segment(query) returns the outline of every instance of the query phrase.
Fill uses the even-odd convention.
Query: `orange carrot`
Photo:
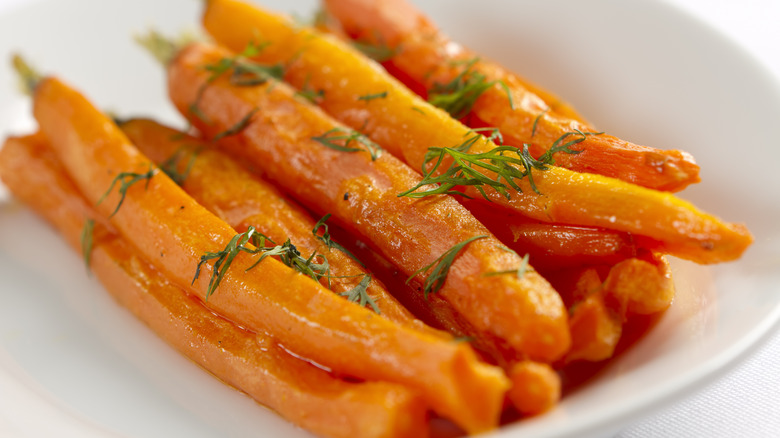
[[[386,62],[389,70],[403,72],[403,77],[420,88],[433,91],[423,96],[430,98],[443,86],[460,80],[473,86],[484,85],[487,89],[473,97],[473,107],[460,109],[456,117],[473,118],[471,127],[491,126],[499,128],[508,144],[519,147],[528,142],[534,156],[541,156],[558,138],[570,131],[596,132],[595,127],[554,110],[546,102],[527,87],[524,80],[495,63],[485,59],[453,42],[436,28],[435,24],[407,1],[325,0],[326,9],[341,25],[346,34],[361,41],[385,44],[392,55]],[[699,181],[699,168],[688,153],[675,150],[662,150],[633,144],[610,135],[589,136],[576,146],[578,154],[556,153],[556,165],[576,171],[600,174],[658,190],[679,191],[688,185]],[[446,90],[444,95],[458,91]]]
[[[270,337],[262,333],[251,333],[214,314],[193,297],[171,283],[156,270],[139,258],[125,240],[105,228],[103,221],[93,229],[90,268],[118,302],[127,308],[172,346],[223,381],[243,391],[292,422],[321,436],[349,438],[357,435],[381,438],[418,436],[426,434],[425,405],[413,391],[399,385],[380,382],[347,383],[312,365],[290,355]],[[75,250],[82,251],[80,235],[87,218],[97,217],[69,179],[41,135],[8,139],[0,154],[0,175],[17,198],[29,205],[58,229]]]
[[[508,373],[513,386],[508,395],[513,404],[521,414],[536,415],[544,412],[555,406],[561,395],[561,381],[557,374],[549,365],[528,361],[522,361],[515,364]]]
[[[329,265],[331,278],[319,280],[333,291],[343,295],[357,286],[360,281],[364,281],[367,271],[347,254],[337,248],[330,249],[323,240],[321,229],[315,238],[315,221],[300,207],[284,196],[272,185],[256,177],[224,153],[212,148],[210,144],[150,120],[136,119],[121,123],[120,127],[130,140],[143,153],[157,164],[172,166],[171,172],[180,177],[180,186],[201,205],[240,232],[244,232],[251,226],[278,243],[290,239],[303,254],[319,253],[326,255]],[[413,317],[385,288],[381,282],[372,277],[365,292],[370,300],[365,306],[375,307],[383,317],[420,330],[425,330],[437,335],[448,337],[445,333],[432,330]],[[361,297],[356,295],[351,301],[359,301]]]
[[[248,269],[257,261],[245,252],[237,254],[214,294],[209,299],[211,264],[203,265],[199,276],[193,283],[193,275],[202,255],[221,251],[236,235],[235,231],[196,203],[163,173],[154,171],[147,158],[138,152],[116,126],[77,92],[55,78],[45,78],[36,86],[34,98],[34,114],[41,128],[70,175],[85,196],[125,236],[131,236],[139,253],[174,283],[204,300],[210,308],[250,330],[268,332],[292,352],[328,367],[337,372],[369,380],[380,380],[404,384],[418,391],[433,409],[473,432],[495,428],[501,398],[506,388],[506,379],[499,370],[481,363],[467,346],[446,342],[437,337],[401,326],[379,317],[370,310],[340,298],[306,275],[300,275],[274,258],[265,258],[253,269]],[[113,181],[127,172],[148,175],[145,182],[128,187],[124,198],[115,190],[110,190]]]
[[[642,252],[639,257],[625,260],[613,266],[606,278],[603,285],[608,297],[611,297],[613,307],[621,309],[620,314],[651,314],[665,310],[671,305],[675,292],[675,288],[669,263],[664,256],[652,253]]]
[[[218,142],[224,148],[250,162],[278,185],[287,188],[297,200],[319,214],[329,213],[350,231],[362,236],[402,271],[420,282],[421,293],[439,293],[478,330],[495,335],[517,350],[539,360],[554,360],[569,348],[565,311],[556,292],[531,268],[521,278],[514,274],[521,262],[520,256],[500,249],[501,244],[455,200],[447,196],[437,196],[421,201],[396,196],[401,188],[420,180],[417,174],[390,155],[370,148],[360,136],[352,143],[325,144],[328,133],[356,134],[331,119],[318,108],[301,99],[285,84],[273,82],[252,86],[235,85],[228,74],[209,81],[210,75],[203,67],[218,63],[231,55],[222,49],[197,43],[182,50],[169,67],[168,85],[171,99],[192,124],[212,138],[238,124],[257,107],[261,110],[243,130]],[[451,263],[441,264],[439,258],[450,253]],[[193,103],[198,103],[200,118],[191,112]],[[450,265],[449,272],[433,269]],[[509,272],[499,276],[491,272]],[[346,145],[354,149],[339,150]]]
[[[365,133],[389,152],[416,169],[422,169],[429,147],[456,147],[475,134],[447,114],[423,101],[372,62],[334,37],[296,26],[288,20],[234,0],[209,0],[204,16],[204,26],[217,41],[236,51],[242,50],[256,37],[268,45],[252,59],[267,63],[285,63],[285,80],[300,89],[322,90],[321,106],[338,120]],[[549,165],[546,171],[532,170],[534,187],[527,178],[514,180],[521,190],[507,189],[510,199],[487,187],[486,194],[497,208],[506,208],[538,221],[603,228],[631,233],[659,251],[701,263],[714,263],[737,259],[753,240],[745,226],[726,223],[671,195],[599,175],[580,173]],[[485,153],[496,149],[494,142],[475,141],[469,150],[470,154]],[[476,198],[482,197],[475,187],[467,187],[464,193]],[[488,170],[483,175],[495,178]]]

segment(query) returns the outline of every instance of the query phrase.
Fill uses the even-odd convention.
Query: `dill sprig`
[[[310,82],[310,74],[307,74],[303,84],[301,88],[296,93],[296,94],[313,103],[317,104],[323,100],[325,96],[325,91],[322,89],[316,90],[311,87]]]
[[[367,289],[372,279],[371,274],[364,274],[364,275],[360,282],[353,288],[339,294],[340,296],[344,296],[350,301],[357,303],[362,307],[364,307],[368,304],[376,314],[382,314],[376,304],[375,300],[367,293]]]
[[[174,181],[177,185],[181,186],[188,177],[197,158],[202,149],[199,147],[191,151],[186,150],[184,146],[178,149],[167,159],[161,163],[160,162],[159,168]],[[183,170],[179,172],[179,167],[181,159],[188,154],[189,158]]]
[[[236,135],[240,133],[248,127],[254,114],[260,109],[255,107],[246,114],[241,120],[231,127],[217,134],[213,137],[212,141],[215,142],[223,138]]]
[[[549,106],[548,108],[546,108],[537,115],[534,120],[532,127],[531,137],[532,139],[535,135],[537,130],[538,124],[538,123],[543,116],[550,110]]]
[[[207,252],[200,257],[192,283],[198,279],[203,265],[214,260],[212,274],[210,278],[206,295],[206,301],[214,293],[235,258],[241,251],[252,255],[260,254],[259,259],[245,270],[248,271],[257,266],[261,261],[270,256],[278,256],[280,261],[286,265],[308,276],[317,281],[324,276],[328,275],[330,269],[326,259],[322,255],[323,263],[314,263],[316,252],[307,258],[303,258],[298,250],[289,239],[282,245],[277,245],[268,237],[256,231],[251,225],[246,232],[237,234],[231,239],[223,250],[216,252]],[[276,246],[266,246],[267,241]],[[254,246],[254,248],[247,247],[248,243]]]
[[[388,95],[388,91],[384,91],[382,92],[370,94],[362,95],[357,98],[358,101],[367,101],[367,102],[375,99],[386,98]]]
[[[325,146],[339,151],[350,152],[366,151],[370,154],[372,161],[376,160],[382,153],[382,148],[377,144],[364,135],[352,129],[339,127],[336,127],[324,133],[320,136],[312,137],[312,140],[316,141]],[[349,146],[354,143],[357,146]],[[364,147],[359,147],[360,144]]]
[[[590,135],[597,135],[601,133],[582,132],[578,130],[566,133],[556,140],[550,148],[537,159],[530,154],[528,144],[524,144],[522,148],[511,146],[498,146],[488,151],[480,153],[469,153],[468,150],[475,142],[472,137],[462,144],[453,148],[434,147],[429,149],[424,158],[423,178],[417,185],[397,195],[418,198],[436,194],[448,194],[471,198],[456,187],[473,186],[486,200],[490,200],[484,188],[488,186],[509,200],[511,197],[510,190],[523,192],[517,181],[527,178],[532,189],[536,194],[541,194],[534,181],[532,171],[544,171],[554,164],[553,154],[560,152],[574,154],[582,152],[571,148],[584,140]],[[449,168],[443,172],[436,174],[447,158],[452,160]],[[429,189],[421,191],[416,190],[426,186],[433,186]],[[577,138],[569,139],[572,135]],[[432,166],[428,167],[432,161]]]
[[[98,206],[111,192],[119,182],[119,187],[118,191],[121,196],[119,201],[116,207],[109,217],[109,218],[115,215],[119,210],[125,200],[127,191],[130,187],[139,182],[145,180],[145,189],[147,189],[151,178],[157,173],[158,169],[155,169],[151,163],[149,165],[149,169],[146,173],[126,172],[121,172],[115,177],[107,191],[100,198],[97,203]]]
[[[399,47],[393,48],[389,47],[383,39],[377,35],[373,42],[363,40],[359,41],[351,41],[352,46],[362,53],[364,55],[380,63],[387,61],[394,57],[399,51]]]
[[[87,219],[84,224],[80,237],[82,254],[88,274],[90,271],[91,261],[91,257],[94,239],[93,238],[95,222],[93,219]]]
[[[423,290],[426,299],[428,294],[437,292],[442,288],[450,269],[456,257],[463,248],[471,242],[480,239],[487,238],[487,235],[478,235],[465,240],[455,245],[440,256],[430,264],[423,267],[413,273],[406,281],[407,285],[416,275],[428,272],[428,276],[425,280]]]
[[[312,233],[315,237],[317,239],[323,242],[329,250],[335,248],[342,252],[364,267],[365,266],[357,257],[344,247],[338,243],[332,240],[329,232],[329,228],[326,222],[332,215],[328,213],[318,220],[312,229]],[[322,227],[323,232],[320,236],[319,231]]]
[[[520,279],[525,276],[529,266],[529,260],[530,256],[527,252],[521,259],[521,261],[517,269],[489,272],[483,274],[483,276],[488,277],[501,275],[508,274],[516,274],[518,279]],[[502,250],[519,256],[515,251],[503,245],[499,245],[498,248]]]
[[[455,65],[462,64],[463,68],[458,75],[446,84],[435,83],[429,91],[428,102],[448,112],[453,118],[461,119],[470,113],[477,99],[486,91],[497,84],[504,89],[510,104],[510,108],[514,110],[514,103],[511,92],[505,82],[498,80],[488,81],[485,75],[473,69],[480,58],[476,57],[467,60],[455,61]]]

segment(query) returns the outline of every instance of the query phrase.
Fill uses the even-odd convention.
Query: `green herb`
[[[429,272],[428,276],[425,281],[423,291],[426,299],[428,294],[438,292],[444,284],[450,268],[459,252],[467,245],[471,242],[480,239],[487,238],[487,235],[480,235],[468,239],[455,245],[440,256],[430,264],[416,271],[406,280],[407,285],[413,278],[419,274]]]
[[[367,151],[370,155],[373,161],[377,159],[381,154],[382,150],[380,146],[369,139],[364,135],[356,131],[346,128],[336,127],[326,132],[320,136],[312,137],[312,139],[329,148],[346,152],[352,152]],[[364,146],[363,148],[359,147],[349,146],[353,143]]]
[[[215,142],[223,138],[239,134],[248,127],[251,122],[251,119],[254,115],[260,108],[255,107],[244,116],[241,120],[231,127],[226,130],[221,132],[214,136],[215,137],[211,141]]]
[[[84,224],[81,235],[81,245],[83,258],[88,272],[90,272],[91,260],[91,256],[93,245],[93,233],[95,222],[93,219],[87,219]]]
[[[436,83],[429,91],[428,102],[448,112],[453,118],[460,119],[470,113],[477,99],[486,91],[497,84],[503,88],[509,100],[510,108],[514,109],[514,102],[507,84],[500,80],[488,81],[485,75],[472,69],[480,59],[476,57],[468,60],[455,62],[464,65],[462,71],[448,83],[444,84]]]
[[[532,138],[534,137],[536,133],[539,120],[551,109],[548,107],[539,113],[535,118],[532,127],[531,139]]]
[[[194,164],[202,148],[198,148],[192,151],[188,151],[183,146],[175,151],[173,155],[159,165],[159,168],[167,175],[178,185],[182,185],[189,175]],[[183,172],[178,170],[181,159],[188,154],[189,158]]]
[[[323,99],[325,95],[325,91],[321,89],[319,90],[314,90],[309,84],[311,75],[307,74],[306,78],[300,90],[295,93],[313,103],[317,103]]]
[[[344,296],[350,301],[357,303],[362,307],[364,307],[368,304],[376,314],[382,314],[377,306],[374,299],[368,295],[367,290],[372,278],[370,274],[365,274],[359,284],[352,289],[339,294],[340,296]]]
[[[148,189],[149,181],[157,172],[150,162],[148,171],[142,174],[133,172],[122,172],[115,177],[107,191],[100,198],[97,203],[99,205],[111,192],[117,183],[119,183],[119,188],[118,190],[121,197],[115,209],[109,217],[111,217],[117,213],[125,200],[127,190],[133,185],[141,181],[146,180],[145,189]]]
[[[295,246],[288,239],[283,245],[266,246],[266,242],[276,245],[270,238],[258,232],[251,225],[246,232],[238,234],[232,238],[223,250],[216,252],[208,252],[201,256],[192,283],[198,280],[202,266],[215,259],[206,295],[206,301],[214,293],[238,253],[243,252],[253,255],[260,254],[259,259],[245,270],[247,271],[257,266],[261,261],[270,256],[278,256],[280,261],[286,265],[312,278],[316,281],[329,273],[329,265],[323,256],[324,262],[319,264],[314,262],[315,252],[308,258],[303,258]],[[247,248],[247,244],[252,244],[256,248]]]
[[[425,113],[421,108],[414,106],[413,105],[412,110],[413,110],[423,115],[425,115]]]
[[[312,230],[312,234],[326,245],[329,250],[335,248],[344,253],[365,268],[365,265],[352,253],[341,245],[331,239],[328,226],[326,222],[332,215],[328,213],[318,220]],[[324,229],[322,236],[318,234],[320,228]]]
[[[533,191],[541,195],[533,179],[532,170],[543,171],[554,163],[553,154],[560,152],[575,154],[582,152],[570,148],[583,141],[590,135],[602,134],[577,131],[564,134],[538,159],[531,156],[527,143],[521,149],[511,146],[498,146],[486,152],[473,154],[467,152],[473,141],[469,144],[470,139],[455,148],[429,148],[424,160],[422,181],[410,189],[397,195],[418,198],[436,194],[448,194],[470,197],[455,188],[461,186],[473,186],[486,200],[490,200],[484,189],[485,186],[490,187],[507,199],[511,199],[510,190],[522,191],[517,181],[527,177]],[[439,175],[434,176],[447,157],[453,159],[450,167]],[[422,191],[416,191],[424,186],[433,186],[433,188]],[[425,170],[432,161],[433,163],[429,170]],[[577,136],[572,140],[566,140],[571,136]],[[489,176],[485,173],[493,173],[495,177]]]
[[[21,87],[24,92],[29,95],[32,95],[38,84],[43,79],[42,75],[27,63],[21,55],[15,53],[12,57],[12,66],[16,72],[21,82]]]
[[[522,279],[527,271],[529,264],[529,255],[527,252],[522,258],[519,266],[517,269],[500,271],[490,272],[484,273],[483,276],[488,277],[501,275],[508,274],[516,274],[518,279]],[[505,246],[502,245],[498,248],[513,254],[518,255],[515,251]]]
[[[366,56],[380,63],[387,61],[394,57],[398,52],[398,48],[390,48],[381,38],[377,37],[375,42],[361,41],[352,41],[351,43],[355,48]]]
[[[386,98],[389,92],[385,91],[379,93],[363,95],[358,97],[357,101],[370,101],[376,99],[382,98]]]

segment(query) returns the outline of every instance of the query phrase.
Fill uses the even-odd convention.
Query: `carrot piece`
[[[502,397],[506,387],[506,378],[500,370],[481,363],[467,346],[453,344],[431,335],[401,326],[378,316],[370,310],[341,299],[307,276],[299,274],[273,258],[266,258],[254,269],[248,270],[253,264],[253,258],[244,252],[235,257],[230,270],[224,274],[218,289],[207,301],[208,307],[251,330],[268,332],[292,352],[328,367],[337,372],[369,380],[380,380],[403,384],[419,391],[433,409],[473,432],[495,427]],[[114,190],[102,199],[115,177],[123,172],[149,172],[149,160],[137,151],[115,125],[77,92],[55,78],[47,78],[38,84],[34,98],[34,116],[67,170],[89,202],[96,203],[99,213],[111,217],[112,224],[125,236],[131,236],[139,253],[176,284],[204,300],[208,296],[211,265],[204,265],[200,277],[193,282],[192,277],[201,255],[221,250],[236,236],[235,231],[196,203],[166,176],[158,172],[148,179],[148,185],[137,184],[128,188],[121,208],[115,209],[122,196]],[[477,405],[472,405],[474,397],[481,402]]]
[[[554,360],[569,348],[566,315],[557,294],[541,276],[530,268],[521,279],[512,274],[485,276],[486,273],[516,270],[521,261],[519,256],[500,249],[500,243],[455,200],[447,196],[437,196],[421,201],[396,196],[401,188],[420,180],[418,175],[389,154],[371,155],[364,150],[350,151],[336,150],[315,139],[335,130],[350,131],[304,100],[297,98],[287,85],[276,82],[253,86],[235,86],[226,74],[208,83],[209,74],[203,67],[218,62],[231,54],[219,48],[196,43],[182,50],[169,67],[169,93],[175,105],[199,130],[213,137],[235,125],[256,107],[262,111],[243,131],[219,141],[219,145],[250,162],[277,184],[290,190],[298,201],[320,214],[329,213],[351,232],[361,235],[403,272],[422,283],[434,276],[423,268],[437,263],[440,256],[457,247],[448,273],[440,274],[441,290],[426,286],[427,292],[435,292],[452,304],[476,329],[494,334],[516,349],[538,360]],[[189,111],[193,102],[199,102],[199,112],[208,119],[208,124]]]
[[[294,26],[290,21],[247,4],[232,0],[209,0],[202,20],[208,32],[220,43],[238,52],[256,37],[270,44],[253,58],[268,63],[286,62],[285,80],[300,89],[306,87],[324,92],[320,105],[338,120],[365,133],[389,152],[416,169],[422,169],[429,146],[456,147],[474,133],[447,114],[423,101],[372,62],[334,38],[309,29]],[[516,181],[521,191],[509,190],[510,199],[490,189],[485,191],[493,205],[511,210],[538,221],[603,228],[632,233],[643,241],[641,246],[701,263],[715,263],[737,259],[753,240],[745,226],[726,223],[667,193],[652,190],[600,175],[584,174],[549,165],[547,171],[533,171],[536,192],[527,177]],[[477,141],[471,146],[470,153],[485,153],[497,148],[492,141]],[[482,196],[473,186],[465,189],[467,195],[477,198]],[[365,99],[386,92],[381,98]]]
[[[345,294],[364,280],[367,271],[348,255],[337,248],[331,249],[319,238],[314,236],[315,221],[300,207],[270,184],[256,177],[227,155],[213,148],[210,144],[150,120],[136,119],[123,122],[120,127],[130,140],[143,153],[158,165],[168,164],[173,167],[172,172],[181,178],[180,186],[201,205],[240,232],[244,232],[251,226],[278,243],[290,239],[303,254],[311,254],[315,252],[326,255],[330,268],[330,275],[334,278],[320,280],[336,293]],[[382,316],[396,322],[443,337],[450,338],[445,333],[433,330],[415,318],[389,293],[381,282],[373,277],[365,291],[371,301],[365,305],[371,309],[374,305]]]
[[[528,415],[536,415],[549,410],[557,403],[561,395],[561,382],[559,376],[549,365],[526,360],[514,364],[509,372],[509,377],[513,384],[512,388],[508,393],[509,398],[520,413]]]
[[[380,438],[418,436],[426,433],[426,407],[418,395],[403,386],[381,382],[350,383],[343,381],[316,367],[292,356],[266,334],[249,332],[214,314],[196,299],[171,283],[156,270],[138,257],[127,242],[100,224],[94,228],[91,269],[115,299],[128,309],[173,347],[223,381],[241,390],[290,421],[321,436],[348,438],[358,435]],[[51,152],[42,135],[9,139],[0,153],[0,174],[14,194],[57,228],[74,249],[80,250],[80,234],[86,220],[97,216],[79,193]]]
[[[431,90],[459,80],[476,82],[479,75],[487,88],[475,100],[468,114],[462,114],[472,127],[491,126],[499,128],[508,144],[520,147],[528,142],[532,154],[538,157],[548,150],[553,143],[564,134],[575,131],[596,132],[591,125],[551,109],[548,103],[530,90],[523,79],[493,62],[479,58],[476,54],[456,44],[438,30],[432,21],[407,1],[379,2],[364,0],[325,0],[326,10],[339,21],[346,34],[359,40],[386,44],[393,56],[384,63],[393,67],[388,70],[403,72],[406,79],[412,81],[420,88]],[[699,168],[688,153],[675,150],[662,150],[633,144],[609,135],[588,136],[577,148],[581,154],[556,154],[556,165],[576,171],[600,174],[658,190],[679,191],[688,185],[699,181]]]
[[[640,257],[628,259],[613,266],[606,278],[603,286],[607,294],[611,299],[614,307],[621,309],[621,314],[650,314],[659,312],[668,308],[671,304],[675,294],[675,289],[670,266],[668,261],[664,256],[653,253],[643,253]]]
[[[622,333],[622,320],[614,314],[605,302],[604,293],[600,291],[590,295],[575,305],[572,311],[570,322],[572,337],[572,348],[566,355],[565,362],[570,362],[576,360],[601,361],[612,357]]]

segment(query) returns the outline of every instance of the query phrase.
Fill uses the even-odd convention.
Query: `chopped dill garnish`
[[[276,245],[271,239],[256,231],[254,227],[250,226],[247,231],[236,235],[232,238],[223,250],[216,252],[208,252],[202,255],[196,269],[192,284],[198,279],[203,264],[215,259],[205,299],[207,300],[216,290],[228,269],[239,252],[244,252],[250,254],[260,254],[259,259],[245,270],[252,269],[268,256],[278,256],[280,261],[286,265],[310,277],[316,281],[323,277],[328,275],[330,269],[326,259],[322,255],[323,263],[315,263],[313,259],[317,256],[314,252],[309,258],[303,258],[295,246],[288,239],[283,245]],[[276,246],[266,246],[267,241]],[[252,245],[256,248],[247,248],[248,244]]]
[[[501,275],[508,274],[516,274],[518,279],[524,277],[528,269],[529,263],[529,258],[530,256],[527,252],[522,258],[520,264],[517,269],[489,272],[483,274],[483,276],[488,277]],[[515,255],[519,255],[515,251],[503,245],[499,245],[498,248],[507,252],[509,252]]]
[[[366,102],[376,99],[385,98],[389,95],[387,91],[383,91],[383,92],[371,94],[362,95],[357,98],[358,101],[368,101]]]
[[[149,169],[146,173],[124,172],[120,173],[115,177],[107,191],[100,198],[97,203],[98,205],[108,196],[118,182],[120,184],[118,190],[121,197],[115,209],[109,217],[114,216],[119,210],[125,199],[127,190],[133,185],[146,179],[145,188],[148,188],[149,182],[153,176],[157,173],[158,169],[155,169],[151,163],[149,165]]]
[[[93,219],[87,219],[84,224],[81,235],[80,239],[81,243],[82,254],[88,274],[90,272],[91,258],[92,251],[93,247],[93,234],[95,222]]]
[[[455,245],[440,256],[430,264],[423,267],[413,273],[406,281],[407,285],[418,274],[429,272],[428,276],[424,282],[423,291],[426,299],[429,293],[433,293],[437,292],[442,288],[450,269],[458,253],[467,245],[471,242],[480,239],[487,238],[487,235],[478,235],[465,240]]]
[[[341,245],[331,239],[328,226],[326,222],[332,215],[328,213],[318,220],[312,229],[312,233],[315,237],[317,239],[323,242],[329,250],[335,248],[342,252],[364,267],[366,266],[352,253]],[[319,228],[323,228],[323,235],[319,234]]]
[[[380,63],[387,61],[394,57],[398,52],[398,48],[390,48],[381,38],[377,37],[375,42],[361,41],[351,41],[352,46],[366,56]]]
[[[347,128],[336,127],[326,132],[320,136],[312,137],[312,139],[329,148],[346,152],[354,152],[365,151],[370,154],[372,161],[376,160],[382,153],[382,148],[377,144],[364,135],[354,130]],[[349,146],[354,143],[356,146]],[[364,147],[355,147],[361,145]]]
[[[367,293],[367,289],[370,283],[372,278],[370,274],[364,274],[363,278],[354,288],[341,293],[338,295],[346,297],[350,301],[357,303],[362,307],[364,307],[368,304],[376,314],[382,314],[376,304],[375,300]]]
[[[539,120],[550,110],[549,106],[548,108],[546,108],[537,115],[534,120],[532,127],[531,138],[533,138],[534,137],[536,133]]]
[[[215,135],[212,141],[215,142],[223,138],[236,135],[240,133],[248,127],[251,122],[251,119],[254,115],[260,108],[255,107],[246,114],[241,120],[231,127],[226,130],[219,133]]]
[[[159,168],[174,181],[177,185],[181,186],[188,177],[197,158],[202,148],[197,148],[191,151],[186,150],[184,147],[181,147],[175,151],[173,155],[161,163],[160,163]],[[188,154],[189,158],[182,172],[178,170],[181,159]]]
[[[296,92],[297,95],[302,97],[313,103],[317,104],[323,99],[325,95],[325,91],[323,89],[315,90],[309,84],[310,80],[310,76],[308,73],[300,90]]]
[[[485,75],[473,69],[480,58],[476,57],[468,60],[456,61],[455,64],[463,64],[463,70],[449,82],[444,84],[435,83],[429,91],[428,102],[446,111],[454,118],[461,119],[470,113],[477,99],[486,91],[497,84],[503,88],[509,101],[511,110],[515,108],[511,93],[506,83],[500,80],[488,81]]]
[[[590,135],[598,135],[602,133],[567,132],[556,140],[550,148],[537,159],[531,156],[527,143],[520,149],[513,146],[499,146],[482,153],[469,153],[468,149],[475,143],[471,137],[462,144],[453,148],[430,147],[424,158],[423,178],[417,185],[397,195],[418,198],[436,194],[446,194],[470,197],[456,188],[462,186],[473,186],[486,200],[490,200],[484,188],[486,186],[493,189],[507,199],[511,198],[510,190],[523,192],[516,181],[527,178],[534,193],[540,194],[532,175],[532,170],[543,171],[554,164],[553,154],[560,152],[575,154],[582,152],[570,148],[585,140]],[[453,159],[447,170],[437,175],[437,171],[444,161],[449,158]],[[425,186],[432,186],[429,190],[416,191]],[[576,139],[566,141],[569,136],[576,136]],[[430,169],[426,170],[430,162],[434,162]]]

